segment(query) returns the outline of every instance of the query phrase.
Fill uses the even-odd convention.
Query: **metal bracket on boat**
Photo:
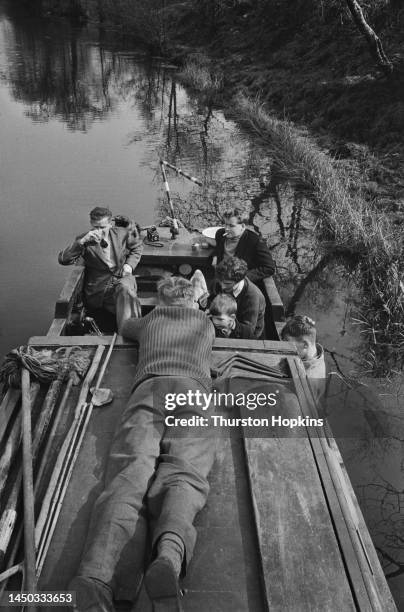
[[[98,326],[95,321],[94,318],[88,316],[84,318],[84,322],[89,325],[90,329],[92,329],[95,333],[96,334],[100,336],[103,335],[103,334]]]

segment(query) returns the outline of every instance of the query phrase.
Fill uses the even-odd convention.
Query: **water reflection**
[[[61,39],[56,38],[53,30],[51,35],[47,35],[46,27],[40,36],[30,28],[3,28],[5,43],[12,52],[8,54],[8,80],[12,85],[12,93],[16,100],[24,102],[27,106],[26,115],[35,121],[46,122],[55,116],[66,122],[68,129],[86,131],[96,119],[101,119],[113,110],[115,100],[110,88],[111,76],[115,70],[125,68],[111,65],[114,59],[106,57],[105,51],[84,46],[80,44],[76,30],[60,28]]]
[[[404,488],[403,470],[404,442],[402,422],[402,382],[399,378],[389,381],[362,378],[361,382],[354,381],[350,383],[338,376],[334,376],[329,387],[326,410],[333,432],[337,437],[338,444],[363,513],[384,570],[398,605],[403,593],[402,589],[404,572],[404,516],[403,512]]]

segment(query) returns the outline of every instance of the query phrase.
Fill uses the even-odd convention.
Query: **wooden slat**
[[[280,355],[296,355],[297,353],[294,344],[289,342],[268,340],[257,340],[237,339],[237,340],[225,338],[215,338],[214,350],[218,350],[249,351],[276,353]]]
[[[88,346],[109,345],[111,341],[112,335],[107,335],[99,336],[95,335],[79,336],[60,336],[55,335],[51,336],[33,336],[28,340],[28,344],[32,346]],[[118,336],[115,346],[133,348],[134,344],[125,340],[120,336]]]
[[[58,336],[56,335],[62,336],[65,328],[66,327],[67,319],[63,318],[56,318],[58,319],[53,319],[53,320],[47,332],[47,336]]]
[[[63,318],[67,319],[70,314],[73,304],[78,293],[81,289],[81,285],[84,274],[84,266],[74,266],[71,271],[63,287],[55,306],[55,318]]]
[[[304,438],[251,438],[246,430],[244,443],[256,524],[268,610],[272,612],[329,612],[352,611],[356,609],[339,551],[319,477],[313,460],[309,441]],[[296,396],[286,392],[283,404],[272,409],[274,414],[290,418],[300,415],[300,408]]]
[[[309,434],[313,452],[330,506],[331,512],[344,559],[349,575],[359,610],[381,612],[396,612],[397,610],[389,589],[372,542],[345,469],[342,469],[343,463],[334,440],[327,438],[324,431],[318,431],[318,437]],[[305,371],[299,360],[287,359],[295,382],[296,391],[304,414],[316,417],[317,411],[313,401],[312,395],[307,383]],[[336,496],[339,504],[334,504]]]
[[[285,321],[285,312],[283,303],[277,288],[273,277],[267,277],[263,279],[263,283],[265,291],[271,304],[272,312],[274,321]]]

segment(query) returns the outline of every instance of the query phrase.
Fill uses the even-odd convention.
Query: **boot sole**
[[[179,585],[178,578],[171,562],[167,559],[161,558],[154,561],[149,567],[145,575],[145,587],[149,597],[153,603],[153,612],[184,612],[180,600],[182,594]]]

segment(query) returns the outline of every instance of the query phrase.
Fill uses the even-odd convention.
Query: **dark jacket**
[[[265,324],[265,309],[266,305],[264,296],[260,289],[252,282],[248,278],[244,278],[244,286],[240,294],[235,299],[237,303],[236,323],[236,327],[233,331],[230,337],[241,338],[259,339],[263,336]],[[209,302],[213,300],[215,296],[220,292],[220,285],[216,284],[214,291],[210,298]]]
[[[275,271],[275,264],[270,252],[264,240],[257,234],[251,230],[246,229],[241,236],[235,251],[235,256],[240,258],[246,261],[248,268],[247,277],[255,283],[262,279],[273,275]],[[223,235],[226,229],[222,228],[217,231],[215,236],[216,246],[213,255],[217,257],[218,263],[224,258],[225,250],[224,252],[225,238]]]
[[[74,243],[59,253],[58,260],[61,265],[70,265],[76,263],[81,263],[85,266],[84,289],[85,304],[92,308],[102,308],[105,290],[112,278],[120,276],[122,267],[126,262],[134,270],[140,259],[143,249],[143,243],[138,237],[134,237],[126,228],[118,227],[112,227],[109,232],[109,238],[111,246],[111,258],[117,263],[114,269],[110,269],[99,244],[81,246],[78,241],[86,232],[77,237]]]

